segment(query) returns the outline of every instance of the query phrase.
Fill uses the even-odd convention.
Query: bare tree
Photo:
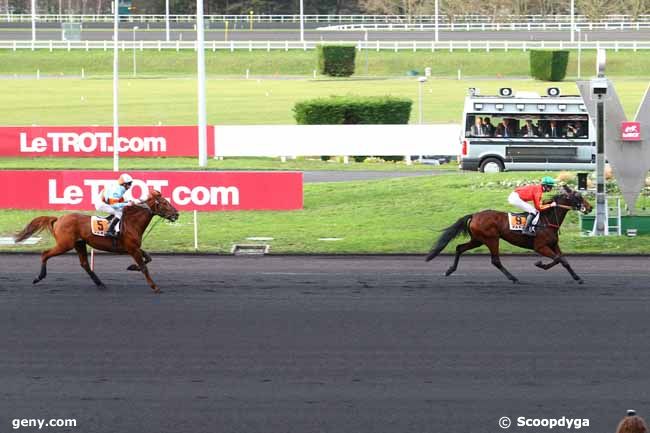
[[[589,21],[600,21],[608,14],[617,13],[621,13],[622,9],[623,9],[620,1],[603,0],[577,0],[576,5],[580,12],[586,16]]]

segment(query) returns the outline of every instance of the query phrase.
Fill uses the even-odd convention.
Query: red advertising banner
[[[640,122],[635,122],[625,121],[621,123],[621,139],[624,141],[641,141],[641,131]]]
[[[35,157],[42,156],[58,157],[113,156],[113,128],[108,126],[41,126],[35,127],[25,126],[23,127],[0,127],[0,157],[17,156]],[[119,131],[120,136],[119,145],[120,156],[162,157],[167,156],[186,156],[190,157],[198,155],[198,126],[120,126]],[[214,144],[214,127],[207,126],[208,155],[213,154]]]
[[[218,211],[229,210],[290,210],[303,209],[303,178],[301,172],[201,172],[179,171],[138,171],[129,173],[134,179],[133,186],[125,198],[145,198],[149,187],[159,190],[178,210]],[[81,210],[95,210],[94,201],[106,184],[117,180],[118,174],[111,171],[44,171],[0,170],[0,184],[4,185],[0,192],[0,208],[8,209]]]

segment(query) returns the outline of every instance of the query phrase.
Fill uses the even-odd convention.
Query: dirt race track
[[[569,257],[570,262],[587,283],[579,287],[560,266],[546,272],[533,267],[534,257],[505,257],[502,263],[524,282],[513,286],[484,256],[463,258],[458,273],[447,279],[441,276],[452,260],[444,256],[427,265],[418,257],[293,257],[240,258],[207,256],[154,256],[150,271],[165,293],[153,296],[140,274],[123,271],[130,262],[126,257],[99,256],[96,271],[109,288],[98,292],[71,255],[51,260],[47,279],[35,286],[30,283],[39,270],[37,255],[1,255],[0,268],[0,432],[11,431],[12,418],[76,418],[77,428],[47,428],[40,431],[189,433],[218,432],[374,432],[499,432],[498,418],[588,418],[591,426],[581,431],[612,432],[627,408],[634,408],[647,419],[650,415],[650,257]],[[509,431],[550,431],[512,426]]]

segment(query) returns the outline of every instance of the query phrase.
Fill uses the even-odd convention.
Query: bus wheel
[[[480,166],[480,171],[486,173],[496,173],[504,171],[504,166],[502,161],[496,158],[487,158],[483,160]]]

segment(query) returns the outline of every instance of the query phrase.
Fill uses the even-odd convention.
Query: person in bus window
[[[548,125],[544,135],[549,138],[558,138],[562,137],[562,132],[560,128],[555,120],[551,120]]]
[[[496,130],[496,134],[497,136],[506,138],[515,136],[514,135],[514,130],[511,124],[510,119],[503,119],[498,125]]]
[[[576,125],[570,122],[567,126],[566,136],[569,138],[575,138],[579,136],[579,131]]]
[[[483,119],[478,116],[475,118],[475,122],[473,126],[472,124],[471,131],[471,135],[475,137],[481,137],[485,135],[483,125]]]
[[[533,120],[527,119],[525,124],[521,129],[521,135],[524,137],[537,137],[539,132],[537,127],[532,123],[532,121]]]
[[[494,136],[495,130],[495,128],[491,121],[489,117],[485,117],[483,121],[483,125],[485,136],[491,137]]]

